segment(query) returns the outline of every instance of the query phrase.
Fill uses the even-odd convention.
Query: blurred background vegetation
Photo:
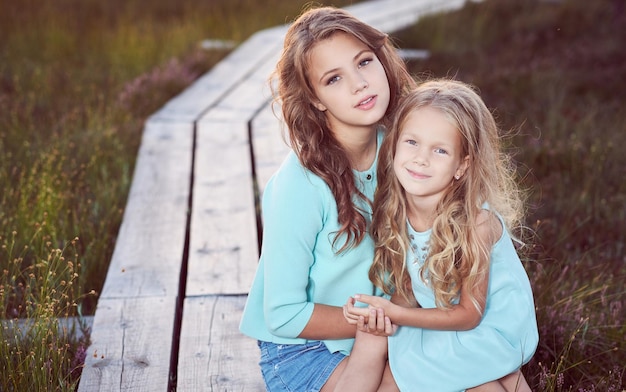
[[[109,265],[132,177],[134,163],[145,119],[225,56],[229,48],[205,49],[201,43],[208,38],[238,44],[260,29],[287,23],[299,14],[305,2],[284,0],[188,0],[176,2],[165,0],[57,0],[53,2],[30,0],[0,0],[0,247],[0,303],[3,319],[30,317],[45,321],[52,317],[92,314]],[[523,370],[536,391],[623,391],[626,387],[625,320],[626,156],[620,149],[626,142],[626,114],[622,107],[626,100],[626,18],[623,0],[485,0],[448,14],[429,17],[392,37],[400,47],[429,50],[429,58],[408,61],[415,76],[450,76],[476,85],[508,135],[507,142],[519,165],[520,179],[529,196],[527,225],[534,233],[524,254],[535,293],[541,340],[536,356]],[[45,323],[32,330],[32,341],[16,347],[14,332],[3,327],[0,345],[2,390],[28,390],[38,378],[42,386],[51,380],[73,390],[88,338],[66,333],[58,335]],[[51,366],[44,354],[52,347],[58,354]],[[56,372],[32,373],[32,369],[56,368]],[[357,1],[333,1],[333,5],[344,6]],[[40,351],[31,342],[48,341]],[[32,384],[21,384],[20,374]]]

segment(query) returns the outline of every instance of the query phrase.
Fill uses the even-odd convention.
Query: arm
[[[381,298],[366,295],[355,295],[356,300],[367,304],[373,308],[380,309],[396,324],[436,330],[454,330],[459,331],[473,329],[479,324],[482,318],[482,312],[485,308],[489,277],[487,268],[487,273],[475,288],[471,288],[481,310],[477,309],[470,299],[470,288],[462,285],[459,303],[449,308],[425,308],[405,307],[400,305],[397,298],[394,302]],[[486,249],[490,249],[497,239],[501,236],[502,227],[497,217],[484,211],[480,215],[480,222],[477,228],[479,238],[484,244]],[[361,308],[354,307],[348,310],[354,315],[366,316],[368,311]],[[484,259],[478,262],[489,264],[488,255],[483,255]]]
[[[352,317],[368,317],[371,309],[382,309],[383,313],[393,321],[393,324],[436,330],[455,330],[459,331],[472,329],[478,325],[482,317],[481,313],[475,308],[473,303],[469,299],[467,295],[463,295],[463,288],[459,304],[446,309],[438,308],[428,308],[408,307],[402,306],[380,297],[360,294],[355,295],[355,300],[369,305],[369,308],[365,308],[353,307],[348,310]],[[480,305],[484,308],[484,302]]]
[[[355,308],[355,299],[351,296],[343,307],[343,315],[346,322],[354,327],[358,330],[379,336],[383,336],[387,337],[393,335],[397,329],[397,325],[391,323],[391,319],[387,316],[385,314],[382,308],[376,308],[372,307],[364,308]]]
[[[339,339],[344,338],[354,338],[356,333],[356,326],[348,323],[344,317],[342,308],[333,306],[315,303],[312,315],[305,327],[298,337],[313,340]]]
[[[391,323],[391,319],[386,315],[382,307],[377,308],[370,306],[366,308],[355,308],[355,298],[351,296],[343,307],[343,315],[346,321],[352,325],[356,325],[358,330],[381,336],[392,336],[397,329],[398,325]],[[398,294],[393,294],[390,299],[391,303],[405,308],[420,307],[412,292],[410,292],[410,298],[406,298]]]
[[[441,308],[418,308],[414,307],[408,308],[393,303],[389,301],[383,302],[377,297],[366,295],[359,295],[355,296],[358,301],[366,303],[371,307],[383,309],[384,313],[392,320],[394,324],[437,330],[452,330],[459,331],[471,329],[477,326],[480,322],[482,315],[469,299],[468,295],[464,295],[462,290],[461,297],[459,303],[447,309]],[[484,309],[484,300],[482,306]]]
[[[354,337],[357,329],[344,320],[341,307],[315,303],[307,289],[312,284],[310,273],[314,261],[314,250],[317,245],[317,237],[324,228],[328,205],[333,202],[332,196],[321,180],[311,176],[307,177],[293,155],[292,162],[287,162],[267,186],[263,196],[263,212],[264,224],[261,260],[263,265],[264,295],[264,317],[269,331],[274,335],[288,338],[323,339],[340,339]]]

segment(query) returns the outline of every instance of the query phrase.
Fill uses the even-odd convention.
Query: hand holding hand
[[[354,302],[358,301],[367,304],[370,308],[374,308],[381,309],[389,316],[391,309],[395,306],[392,302],[387,299],[382,297],[362,294],[356,294],[354,297]]]
[[[369,312],[368,308],[364,308],[354,307],[356,300],[351,296],[343,307],[343,314],[349,324],[357,325],[360,317],[367,319],[369,316]]]
[[[375,308],[370,306],[367,310],[369,311],[369,316],[367,319],[360,315],[357,324],[357,329],[363,332],[366,332],[378,336],[391,336],[397,331],[397,325],[393,324],[388,316],[386,316],[382,308]]]
[[[356,301],[354,297],[350,297],[347,302],[343,307],[343,314],[349,324],[356,325],[358,330],[380,336],[390,336],[394,334],[397,329],[397,325],[393,325],[389,317],[385,315],[385,310],[381,307],[376,307],[371,305],[367,308],[354,306]],[[355,297],[360,298],[367,297],[364,303],[371,298],[378,298],[380,297],[356,295]],[[383,298],[381,304],[390,303]]]

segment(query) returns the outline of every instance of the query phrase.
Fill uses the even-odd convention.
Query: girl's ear
[[[313,102],[313,106],[320,111],[323,112],[327,110],[326,106],[321,103],[320,101],[315,101],[317,102]]]
[[[462,177],[469,166],[469,154],[462,159],[462,161],[457,169],[455,173],[455,179],[459,179]]]

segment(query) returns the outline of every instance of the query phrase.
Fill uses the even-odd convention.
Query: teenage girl
[[[342,309],[345,298],[356,292],[373,294],[377,292],[367,275],[374,256],[372,240],[368,233],[371,216],[371,205],[376,185],[377,156],[387,124],[400,98],[414,84],[402,60],[386,35],[339,9],[324,7],[306,11],[290,27],[286,35],[283,52],[275,72],[277,86],[274,92],[285,122],[292,151],[266,186],[262,199],[263,235],[260,261],[240,325],[241,332],[258,340],[261,353],[261,369],[268,391],[324,391],[333,389],[345,365],[344,359],[352,349],[356,328],[344,319]]]
[[[522,205],[509,158],[502,151],[496,123],[479,95],[467,84],[451,80],[435,80],[424,83],[403,99],[396,113],[393,125],[381,148],[378,171],[379,185],[375,198],[372,235],[376,245],[374,262],[370,270],[371,280],[386,293],[394,295],[395,304],[383,298],[362,294],[350,299],[345,307],[346,317],[363,331],[371,330],[371,309],[382,311],[399,330],[388,339],[389,366],[398,388],[403,391],[531,391],[519,368],[530,360],[538,344],[538,334],[533,297],[529,280],[517,253],[509,231],[518,226],[522,215]],[[367,383],[359,369],[350,369],[344,377],[351,389],[362,391],[378,389],[377,385],[358,386],[358,382]],[[370,310],[354,307],[354,300],[369,305]],[[356,351],[360,342],[357,335]]]

